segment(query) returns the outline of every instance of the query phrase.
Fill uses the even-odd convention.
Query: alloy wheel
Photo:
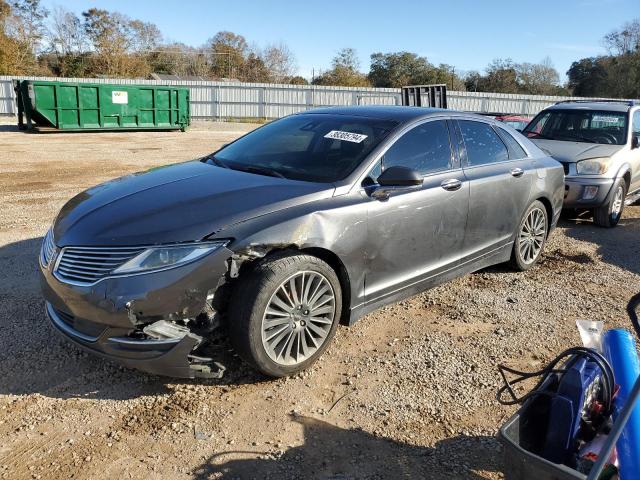
[[[519,233],[518,242],[519,252],[523,262],[526,264],[531,264],[537,259],[542,249],[546,234],[546,219],[545,214],[541,209],[536,207],[530,211],[523,222]]]
[[[616,190],[614,198],[612,205],[611,213],[616,219],[620,215],[622,210],[624,198],[624,189],[621,184]]]
[[[281,283],[270,298],[262,318],[262,341],[264,349],[271,360],[281,365],[296,365],[309,358],[322,347],[329,335],[335,316],[335,293],[328,279],[320,273],[312,271],[301,271],[291,276]]]

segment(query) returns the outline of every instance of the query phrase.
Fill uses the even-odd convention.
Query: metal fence
[[[401,105],[401,89],[388,88],[334,87],[299,85],[197,81],[180,81],[121,79],[99,79],[36,77],[18,77],[0,76],[0,115],[17,115],[17,110],[12,81],[18,79],[32,79],[74,82],[186,86],[190,89],[191,115],[193,119],[212,119],[275,118],[321,106],[354,105]],[[449,108],[457,110],[482,113],[492,112],[509,114],[534,115],[543,109],[559,101],[575,98],[566,97],[455,91],[449,90],[447,94]]]

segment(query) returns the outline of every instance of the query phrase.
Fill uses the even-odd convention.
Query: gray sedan
[[[40,256],[43,289],[48,315],[56,329],[74,343],[94,353],[149,372],[182,377],[215,376],[223,369],[206,345],[213,338],[227,337],[242,359],[269,376],[286,376],[310,366],[327,348],[339,323],[351,324],[366,313],[456,277],[497,263],[508,262],[517,270],[527,270],[537,262],[561,211],[564,191],[562,166],[513,129],[487,118],[452,111],[409,107],[355,107],[320,109],[283,118],[259,128],[205,158],[115,180],[80,193],[63,207],[45,238]]]

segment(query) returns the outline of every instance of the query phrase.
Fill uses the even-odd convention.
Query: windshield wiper
[[[232,167],[228,167],[236,170],[243,171],[248,173],[252,173],[264,175],[286,179],[287,178],[283,174],[276,170],[271,168],[262,166],[244,165],[235,165]]]
[[[598,143],[598,142],[592,139],[586,137],[574,135],[576,136],[573,137],[587,143]]]
[[[207,163],[211,162],[217,166],[223,168],[229,169],[230,167],[224,162],[213,155],[210,155],[203,158]]]
[[[563,138],[567,139],[567,141],[576,141],[586,143],[597,143],[595,140],[585,137],[578,135],[562,135]]]

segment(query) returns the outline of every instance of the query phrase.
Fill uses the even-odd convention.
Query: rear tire
[[[622,215],[624,208],[624,203],[627,191],[626,183],[624,179],[618,179],[613,186],[611,196],[606,204],[593,210],[593,218],[594,224],[604,228],[612,228],[617,225]]]
[[[342,303],[340,282],[334,270],[327,264],[317,257],[286,250],[262,260],[249,272],[242,276],[235,287],[229,310],[229,330],[231,343],[242,359],[261,372],[271,377],[281,377],[291,375],[307,368],[319,358],[330,344],[340,319]]]
[[[526,271],[535,265],[538,261],[542,253],[546,242],[548,230],[548,215],[545,207],[540,201],[536,200],[526,210],[519,224],[515,237],[511,258],[509,263],[512,268],[519,271]]]

